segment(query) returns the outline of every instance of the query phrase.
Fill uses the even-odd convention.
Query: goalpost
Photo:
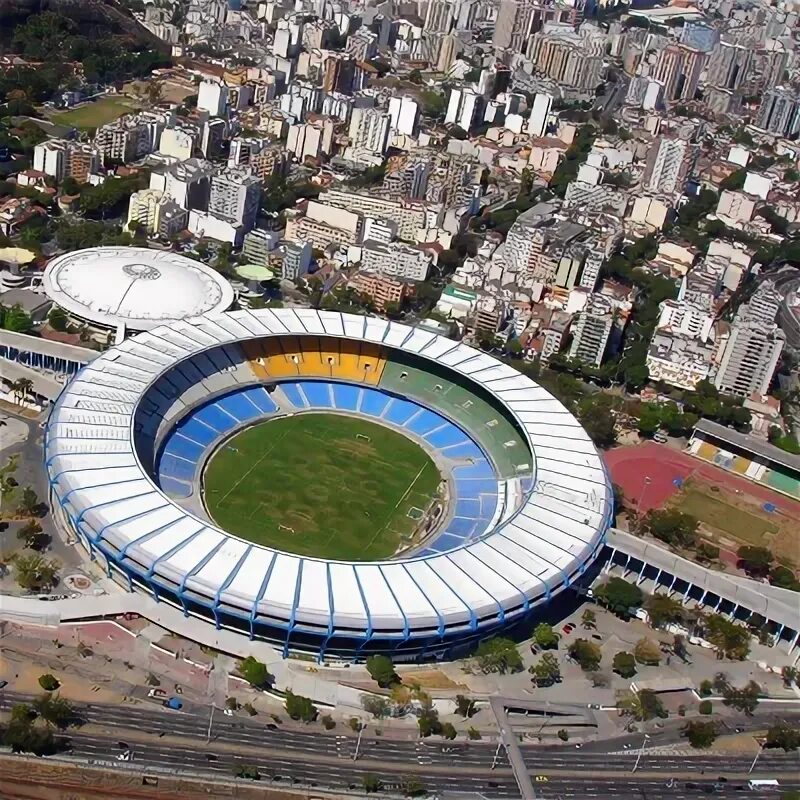
[[[290,526],[284,525],[279,523],[278,528],[279,532],[286,532],[294,535],[296,532],[294,528]]]
[[[371,442],[371,437],[367,435],[359,433],[356,433],[355,438],[358,440],[362,440],[367,442]]]

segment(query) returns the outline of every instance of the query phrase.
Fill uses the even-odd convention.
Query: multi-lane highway
[[[242,766],[256,767],[264,780],[280,785],[312,786],[361,790],[364,775],[378,776],[387,787],[400,787],[405,777],[413,774],[431,793],[452,790],[478,792],[488,797],[519,797],[519,790],[503,753],[496,758],[496,747],[479,742],[403,741],[363,737],[355,760],[357,737],[340,733],[323,734],[319,729],[291,730],[215,713],[208,739],[209,711],[196,708],[175,712],[156,706],[129,706],[77,705],[84,726],[69,730],[71,757],[120,769],[165,770],[229,778]],[[718,776],[744,775],[750,765],[751,756],[671,756],[643,754],[636,773],[631,773],[635,757],[632,750],[614,753],[593,752],[572,747],[546,748],[522,746],[525,763],[533,776],[544,776],[548,780],[535,783],[538,797],[626,797],[669,798],[696,797],[713,787]],[[763,777],[779,776],[782,786],[800,786],[797,755],[765,751],[758,761],[757,774]],[[738,795],[746,781],[733,778],[714,792],[721,797]],[[5,711],[26,697],[11,694],[0,697],[0,710]],[[127,749],[133,753],[131,761],[116,760]]]

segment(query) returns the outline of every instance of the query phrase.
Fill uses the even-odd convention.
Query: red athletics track
[[[723,487],[732,493],[739,492],[754,498],[762,503],[771,502],[784,514],[800,520],[800,503],[759,484],[737,476],[722,469],[682,452],[654,442],[647,442],[639,445],[618,448],[605,452],[603,456],[614,483],[620,486],[626,498],[635,505],[641,500],[641,512],[662,506],[679,488],[672,482],[676,479],[685,480],[692,475],[709,483]],[[645,485],[645,477],[649,478],[649,483]]]

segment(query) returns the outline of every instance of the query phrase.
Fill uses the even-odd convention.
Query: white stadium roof
[[[491,356],[436,334],[380,319],[313,310],[237,311],[152,329],[107,351],[86,367],[64,391],[49,418],[45,459],[56,496],[75,524],[101,547],[105,540],[144,567],[152,575],[215,602],[300,624],[409,630],[464,625],[541,602],[576,578],[599,550],[610,519],[612,504],[609,479],[594,445],[575,418],[544,388]],[[374,563],[334,562],[284,553],[243,541],[184,509],[153,483],[134,448],[134,415],[144,394],[163,373],[182,360],[223,344],[284,334],[339,336],[393,347],[450,368],[486,389],[513,414],[527,437],[534,459],[534,489],[514,515],[479,540],[447,552]]]
[[[115,328],[121,325],[136,331],[148,330],[162,324],[226,310],[232,304],[234,297],[233,289],[223,277],[205,264],[174,253],[135,247],[98,247],[71,252],[57,257],[50,262],[44,274],[44,285],[47,295],[58,305],[79,317],[102,326]]]

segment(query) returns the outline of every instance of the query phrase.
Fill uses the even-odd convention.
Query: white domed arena
[[[77,318],[103,328],[143,331],[178,320],[224,311],[232,305],[234,298],[233,288],[219,273],[201,262],[170,252],[138,247],[94,247],[64,254],[50,261],[44,273],[43,284],[48,297],[59,306]]]
[[[45,458],[55,516],[119,582],[217,626],[294,651],[355,661],[382,652],[398,661],[461,656],[480,639],[532,623],[554,597],[577,580],[600,551],[612,514],[612,487],[596,449],[576,419],[541,386],[491,356],[441,336],[381,319],[314,310],[267,310],[230,312],[157,326],[106,351],[73,379],[56,402],[47,424]]]

